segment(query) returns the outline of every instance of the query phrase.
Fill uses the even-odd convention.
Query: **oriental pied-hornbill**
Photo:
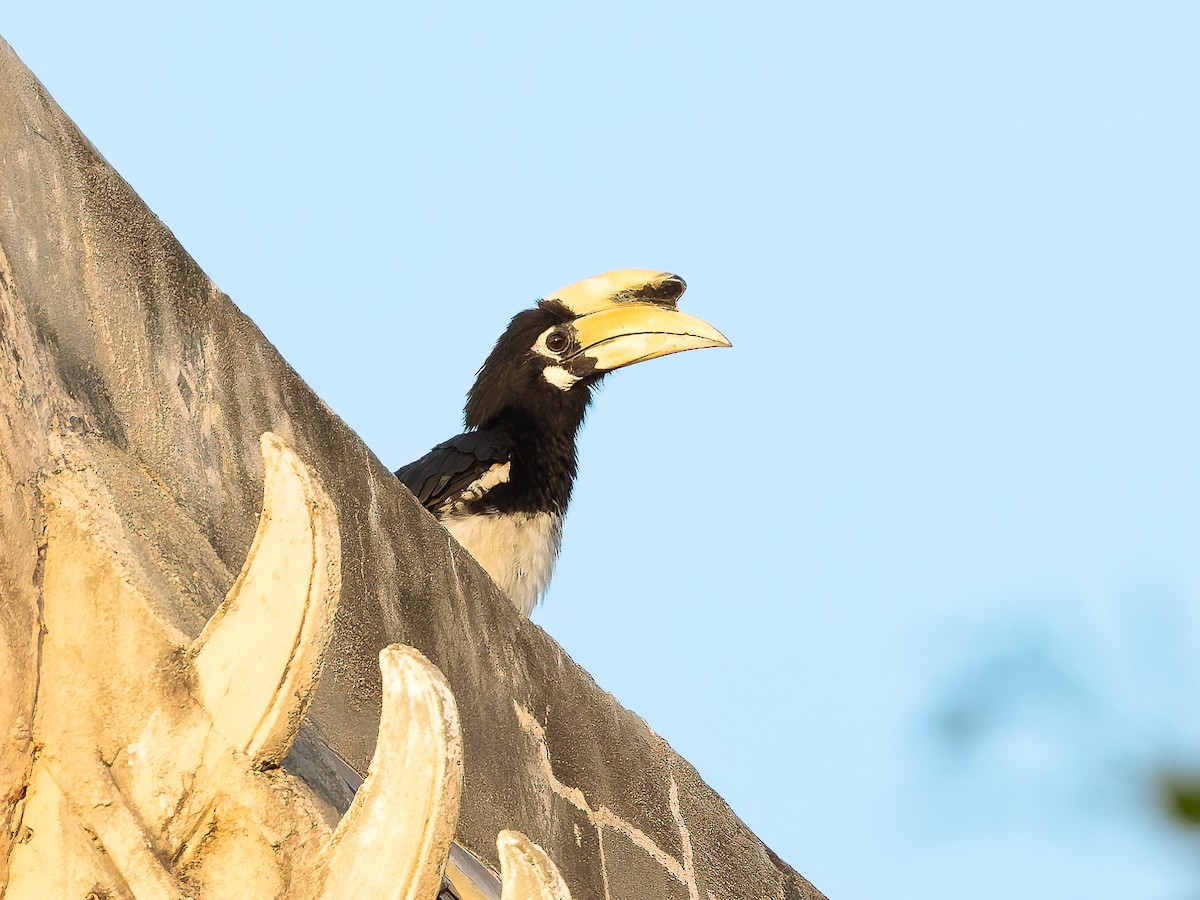
[[[479,371],[464,408],[467,431],[438,445],[423,457],[395,472],[398,477],[483,567],[527,617],[549,584],[560,545],[562,522],[577,471],[576,437],[596,384],[613,369],[672,353],[698,348],[731,346],[729,341],[709,324],[675,308],[687,285],[675,275],[644,270],[618,270],[575,283],[541,300],[535,308],[516,314]]]

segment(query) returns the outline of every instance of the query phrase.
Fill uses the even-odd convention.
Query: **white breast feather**
[[[548,513],[517,513],[444,518],[442,523],[458,541],[480,564],[506,593],[524,616],[528,617],[549,584],[561,543],[562,517]]]

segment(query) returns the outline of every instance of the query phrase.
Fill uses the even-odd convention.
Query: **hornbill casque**
[[[562,523],[577,472],[576,438],[595,387],[608,371],[683,350],[732,345],[710,324],[676,309],[687,284],[676,275],[645,270],[618,270],[577,282],[541,300],[535,308],[517,313],[478,372],[465,406],[465,432],[434,447],[428,454],[395,472],[398,477],[505,591],[522,614],[528,617],[549,583],[560,547]]]

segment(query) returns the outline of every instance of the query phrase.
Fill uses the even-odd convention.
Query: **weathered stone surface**
[[[379,650],[397,641],[418,648],[446,674],[462,714],[466,777],[458,839],[495,867],[495,837],[503,829],[521,830],[555,859],[575,899],[653,897],[820,897],[819,891],[770,854],[683,760],[646,726],[595,685],[540,628],[520,618],[489,580],[347,427],[309,390],[247,318],[220,292],[75,127],[10,50],[0,41],[0,722],[16,723],[0,744],[0,809],[8,809],[23,791],[31,763],[30,725],[39,668],[42,523],[39,477],[65,464],[64,435],[80,435],[92,448],[98,474],[168,563],[152,577],[170,580],[183,602],[158,614],[192,639],[230,585],[253,540],[263,480],[258,444],[262,432],[277,432],[317,474],[335,506],[341,534],[342,589],[326,672],[308,713],[312,731],[362,773],[372,755],[380,712]],[[182,535],[154,528],[154,510],[177,505],[188,519]],[[8,858],[9,828],[0,829],[0,868]],[[291,771],[324,771],[306,758]],[[296,753],[311,753],[315,742],[301,738]],[[324,795],[340,811],[346,797]]]
[[[438,893],[456,824],[462,785],[462,740],[457,708],[445,677],[416,650],[393,644],[379,653],[384,702],[370,769],[344,815],[336,816],[306,782],[275,767],[293,744],[316,686],[340,591],[340,539],[332,503],[307,468],[274,434],[262,437],[265,489],[257,534],[237,580],[194,641],[160,614],[192,608],[176,581],[156,577],[176,569],[133,523],[153,523],[153,533],[174,532],[183,546],[192,532],[164,493],[155,508],[110,494],[104,475],[128,456],[104,442],[64,433],[64,464],[41,479],[45,545],[40,611],[43,624],[33,736],[36,748],[25,794],[9,823],[14,839],[3,896],[16,900],[87,897],[217,900],[339,900],[350,897],[432,900]],[[508,841],[517,858],[501,860],[523,886],[512,900],[545,900],[556,871],[540,850],[516,833]],[[121,480],[154,495],[145,473],[126,464]]]

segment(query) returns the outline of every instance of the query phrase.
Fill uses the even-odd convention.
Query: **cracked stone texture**
[[[0,814],[8,816],[28,777],[38,660],[41,524],[37,476],[64,463],[63,435],[70,431],[121,452],[182,509],[191,526],[159,534],[152,502],[142,503],[131,485],[113,485],[114,494],[128,497],[127,515],[180,571],[214,583],[192,593],[198,604],[224,595],[253,538],[263,492],[258,436],[269,429],[284,438],[319,476],[337,508],[342,539],[343,589],[329,661],[309,717],[309,730],[362,772],[371,757],[380,713],[378,650],[392,641],[415,645],[443,670],[455,692],[464,723],[466,781],[457,839],[495,868],[497,831],[518,828],[544,847],[559,866],[576,900],[632,898],[818,898],[821,894],[764,846],[680,756],[583,672],[543,630],[519,617],[493,584],[348,427],[317,398],[256,328],[213,283],[76,128],[7,45],[0,40],[0,729]],[[318,742],[301,740],[290,768],[303,774]],[[9,829],[0,826],[0,885],[7,868]],[[162,610],[168,620],[197,621],[196,610]],[[346,799],[313,777],[335,808]],[[109,466],[103,477],[120,480],[121,466]]]

